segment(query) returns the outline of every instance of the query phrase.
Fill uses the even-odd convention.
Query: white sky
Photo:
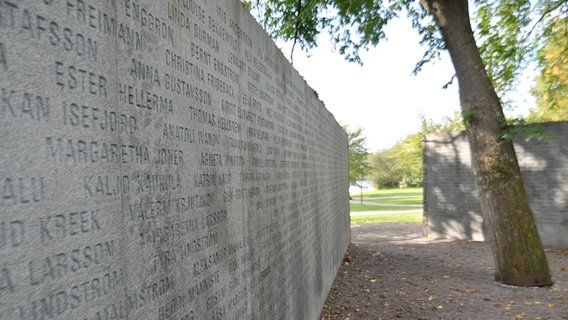
[[[410,75],[416,63],[422,56],[424,51],[419,45],[419,36],[407,19],[398,19],[387,25],[386,34],[389,39],[377,47],[361,54],[364,64],[349,63],[338,53],[332,50],[327,33],[322,33],[319,38],[319,47],[312,50],[310,58],[297,46],[294,53],[294,66],[316,92],[329,110],[341,124],[348,124],[351,128],[362,127],[367,138],[367,148],[371,152],[392,147],[398,141],[410,134],[420,130],[420,113],[424,114],[426,118],[441,121],[444,116],[450,116],[459,109],[459,101],[457,80],[447,89],[441,89],[451,78],[454,72],[448,53],[444,52],[442,60],[425,66],[422,72],[415,76]],[[534,99],[528,93],[517,98],[517,104],[523,106],[515,114],[534,106]],[[528,92],[531,84],[525,80],[518,91]],[[289,58],[290,45],[285,45],[282,49],[287,58]]]

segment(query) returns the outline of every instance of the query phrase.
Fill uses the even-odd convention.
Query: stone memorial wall
[[[0,319],[79,319],[83,320],[142,319],[175,320],[208,319],[317,319],[349,241],[347,136],[331,115],[239,1],[177,0],[162,1],[100,0],[0,1]]]
[[[425,232],[432,237],[437,237],[483,241],[490,236],[484,220],[473,173],[469,143],[465,132],[459,133],[438,133],[425,136],[423,141],[424,171],[424,190]],[[568,146],[566,139],[568,135],[568,122],[552,122],[540,124],[541,131],[549,136],[549,141],[535,139],[527,141],[521,136],[516,137],[513,141],[528,198],[542,242],[548,246],[568,248]]]

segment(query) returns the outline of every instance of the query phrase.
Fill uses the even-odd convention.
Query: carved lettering
[[[160,86],[160,78],[159,73],[157,68],[151,65],[143,63],[142,61],[133,58],[132,60],[131,58],[130,76],[135,79],[139,80],[155,85]]]
[[[4,88],[2,88],[2,104],[0,108],[0,119],[17,118],[25,118],[40,122],[48,122],[50,117],[49,97],[45,97],[37,95],[33,95],[27,92],[18,92]]]
[[[159,148],[157,151],[157,156],[155,162],[156,165],[170,165],[170,166],[174,165],[179,166],[183,165],[183,152],[182,150],[163,148]]]
[[[63,104],[63,112],[64,124],[84,128],[90,128],[103,130],[107,130],[111,132],[118,132],[126,134],[134,134],[137,129],[137,122],[136,117],[113,111],[104,110],[98,107],[86,105],[80,105],[76,103],[68,103],[64,101]]]
[[[129,292],[127,296],[127,310],[133,311],[144,306],[149,303],[154,301],[164,295],[174,290],[175,290],[175,283],[172,277],[164,277],[148,285],[146,285],[138,289],[133,292]]]
[[[154,175],[147,174],[149,175],[138,175],[134,178],[136,185],[135,191],[138,193],[144,193],[161,192],[178,190],[182,188],[182,180],[180,175],[164,174],[166,175],[152,174]]]
[[[216,271],[210,275],[205,277],[193,285],[187,290],[188,297],[188,302],[192,302],[200,296],[203,295],[212,289],[216,284],[220,283],[221,279],[220,272]]]
[[[109,163],[134,164],[143,164],[150,163],[150,154],[146,145],[121,145],[113,143],[108,143],[104,142],[69,139],[58,137],[46,137],[46,159],[62,162]]]
[[[55,61],[55,83],[61,90],[66,89],[73,91],[73,90],[77,90],[94,95],[106,97],[107,95],[107,81],[105,77],[88,70],[79,68],[72,65],[65,65],[65,63],[61,61]]]
[[[191,99],[205,105],[212,106],[212,97],[209,91],[205,90],[198,86],[186,81],[182,78],[177,78],[167,73],[165,75],[164,85],[165,89],[177,94]]]
[[[219,78],[214,76],[213,75],[208,73],[207,76],[207,81],[208,85],[220,93],[228,96],[232,98],[236,97],[235,96],[235,88],[231,85],[227,83]]]
[[[214,17],[209,16],[207,25],[209,29],[210,30],[219,37],[222,41],[224,43],[228,44],[233,50],[237,50],[238,48],[238,42],[236,37],[232,34],[213,18]],[[216,7],[220,8],[219,6]]]
[[[182,295],[177,295],[172,299],[168,300],[165,304],[158,307],[158,320],[165,320],[170,318],[173,316],[180,310],[184,307],[185,301]],[[186,319],[190,315],[185,315]],[[191,311],[191,316],[193,313],[193,311]]]
[[[121,22],[118,26],[118,37],[121,42],[128,47],[133,48],[138,51],[142,51],[147,46],[146,39],[144,39],[142,34],[135,30],[130,28],[128,25],[123,25]]]
[[[183,74],[188,75],[193,79],[200,81],[203,83],[205,82],[205,78],[203,69],[199,66],[194,64],[182,56],[181,54],[172,52],[167,48],[165,52],[166,65],[171,68]]]
[[[88,197],[93,197],[110,196],[114,196],[122,194],[128,194],[130,191],[130,181],[129,176],[118,176],[114,177],[106,176],[83,176],[83,189]]]
[[[45,244],[53,241],[83,234],[90,233],[101,230],[100,215],[100,209],[93,209],[95,210],[90,210],[45,216],[38,219],[38,223],[41,237],[41,242]]]
[[[101,11],[91,3],[87,3],[83,0],[66,0],[66,14],[75,18],[75,22],[81,23],[95,30],[104,34],[114,34],[116,31],[116,22],[114,18],[105,12]]]
[[[198,45],[191,41],[190,46],[190,53],[192,58],[201,63],[205,65],[210,66],[212,62],[212,55],[204,49]]]
[[[78,272],[82,269],[87,269],[95,265],[111,263],[116,255],[116,245],[114,240],[103,242],[72,249],[67,252],[62,252],[29,261],[28,266],[28,278],[30,285],[38,285],[50,280],[54,280],[65,276],[70,273]]]
[[[179,142],[183,142],[187,143],[192,144],[196,142],[196,137],[195,130],[190,128],[185,127],[172,124],[165,123],[163,130],[163,138],[169,140]]]
[[[201,145],[212,147],[217,147],[220,143],[220,134],[203,131],[198,131],[197,134],[197,142]]]
[[[133,221],[142,221],[161,217],[173,214],[185,214],[193,210],[211,207],[217,198],[217,194],[212,193],[200,194],[184,197],[160,199],[160,200],[136,203],[132,203],[129,205],[130,213],[130,219]]]
[[[266,319],[313,313],[311,309],[297,311],[298,297],[280,302],[274,288],[280,285],[302,287],[304,283],[326,281],[335,261],[340,261],[347,239],[343,233],[349,222],[345,196],[329,197],[344,192],[346,137],[329,112],[246,12],[242,4],[205,0],[62,0],[17,1],[0,0],[0,54],[0,72],[7,77],[0,88],[0,131],[6,134],[0,183],[0,300],[10,302],[0,310],[1,317],[23,320],[56,319],[110,320],[127,319],[189,320],[194,319],[245,319],[255,315]],[[312,252],[316,255],[303,266],[296,259]]]
[[[25,237],[25,225],[23,221],[19,220],[13,220],[15,221],[4,222],[0,222],[0,250],[10,247],[17,247],[24,243]]]
[[[208,32],[197,24],[194,24],[193,27],[194,32],[193,36],[208,47],[214,51],[218,54],[219,52],[219,41]],[[206,63],[209,65],[211,64],[210,60]],[[207,54],[209,55],[209,60],[211,56],[212,55]]]
[[[0,177],[0,207],[10,205],[34,203],[40,202],[44,199],[46,190],[46,183],[44,177],[27,177],[25,178],[21,177],[17,178],[5,177]]]
[[[204,173],[194,174],[194,187],[211,187],[220,186],[231,182],[231,173],[210,173],[212,174]]]
[[[140,108],[146,109],[165,114],[174,114],[174,108],[172,100],[164,96],[160,96],[154,93],[129,85],[119,83],[119,87],[118,89],[120,102],[123,103]]]
[[[14,292],[14,286],[12,282],[10,271],[9,269],[4,267],[4,268],[0,269],[0,297],[5,297],[7,293],[8,294]]]
[[[201,153],[201,158],[200,165],[203,166],[223,166],[223,158],[221,154],[212,153],[204,152],[205,153]]]
[[[173,42],[174,34],[174,29],[159,18],[153,13],[134,1],[128,0],[124,0],[125,15],[135,21],[139,24],[144,28],[150,31],[150,33],[158,37],[159,38]]]
[[[170,3],[168,3],[168,18],[173,21],[178,26],[183,30],[184,29],[189,33],[191,33],[191,20],[190,16],[186,15],[185,12],[174,6]]]
[[[19,315],[19,319],[53,319],[71,311],[85,304],[93,303],[97,299],[109,295],[123,286],[123,271],[118,269],[80,283],[73,283],[67,288],[57,291],[48,291],[48,294],[42,292],[41,296],[33,300],[27,305],[18,307]]]

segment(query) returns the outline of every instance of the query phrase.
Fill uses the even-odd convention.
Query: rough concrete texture
[[[317,319],[349,240],[347,138],[340,126],[238,0],[214,1],[197,0],[153,1],[110,0],[102,1],[1,1],[0,6],[0,265],[0,319],[186,319]]]
[[[482,213],[471,167],[471,156],[467,137],[463,132],[426,135],[424,145],[425,207],[427,230],[430,236],[462,239],[483,240],[488,236]],[[568,146],[565,141],[568,136],[568,122],[543,123],[540,129],[550,137],[550,141],[534,139],[527,141],[522,137],[515,138],[514,144],[531,208],[535,217],[541,238],[545,245],[568,248]]]

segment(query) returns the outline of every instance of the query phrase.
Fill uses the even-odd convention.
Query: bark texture
[[[443,35],[453,63],[459,83],[461,108],[465,118],[470,141],[474,172],[484,215],[490,231],[490,240],[496,266],[495,281],[505,284],[519,286],[551,286],[552,282],[545,254],[529,204],[512,142],[501,138],[505,119],[500,101],[487,75],[474,39],[470,23],[467,0],[421,0],[422,5],[433,15]]]

